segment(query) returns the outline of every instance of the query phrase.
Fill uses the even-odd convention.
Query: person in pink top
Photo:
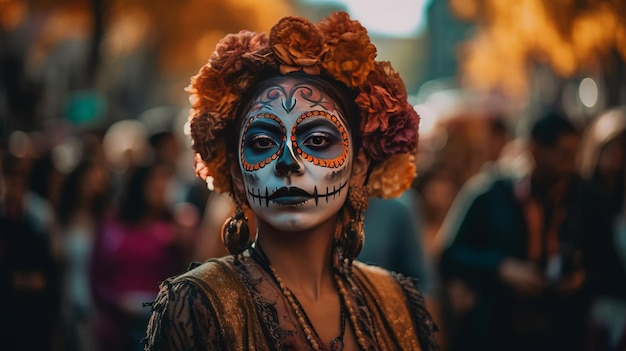
[[[139,167],[132,172],[128,180],[116,214],[103,221],[93,257],[92,268],[92,282],[94,298],[99,310],[97,330],[98,343],[102,350],[139,350],[149,316],[142,304],[153,300],[157,293],[156,285],[171,275],[181,273],[186,266],[184,243],[173,219],[166,199],[167,187],[173,175],[173,170],[165,164],[157,163]]]

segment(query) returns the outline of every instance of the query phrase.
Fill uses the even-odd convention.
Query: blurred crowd
[[[53,2],[42,1],[42,10],[28,17],[24,1],[0,1],[0,97],[0,350],[139,351],[159,281],[185,271],[191,263],[226,254],[220,236],[221,226],[233,210],[229,197],[215,194],[195,176],[189,138],[185,133],[187,116],[184,88],[191,73],[159,77],[156,66],[200,58],[205,61],[216,33],[196,29],[208,23],[240,29],[253,18],[270,18],[241,10],[242,1],[234,7],[239,23],[217,10],[207,14],[204,0],[175,16],[169,3],[155,1],[159,16],[149,25],[150,16],[138,6],[116,6],[117,20],[103,28],[104,1],[93,1],[96,16],[92,19],[89,1],[53,11]],[[445,115],[422,113],[416,179],[411,189],[397,199],[371,199],[365,218],[365,243],[359,259],[414,277],[439,328],[438,339],[442,350],[557,350],[626,351],[626,107],[599,107],[583,118],[569,114],[570,108],[532,112],[494,108],[475,102]],[[172,43],[171,55],[159,59],[156,41]],[[271,7],[258,6],[278,17],[275,1]],[[607,89],[606,94],[623,96],[623,89]],[[623,76],[623,64],[611,78],[617,81]],[[540,102],[556,105],[557,98],[548,96]],[[191,39],[202,35],[201,45],[190,44]],[[472,73],[486,75],[488,70],[479,68]],[[164,35],[181,29],[183,36]],[[498,67],[510,74],[509,63]],[[530,30],[533,41],[538,32]]]
[[[434,128],[421,136],[418,175],[412,188],[399,199],[371,200],[366,217],[366,241],[360,259],[415,277],[440,328],[439,341],[442,350],[549,349],[588,350],[622,350],[626,349],[626,116],[624,108],[615,108],[582,122],[553,111],[529,120],[502,114],[461,113],[438,120]],[[36,132],[13,131],[1,144],[0,213],[0,330],[2,342],[26,350],[140,350],[150,309],[146,304],[156,297],[158,282],[185,271],[190,263],[226,254],[220,242],[220,226],[232,212],[230,198],[215,194],[193,174],[188,137],[184,133],[186,111],[171,108],[148,114],[161,117],[158,129],[148,118],[123,120],[101,129],[73,129],[70,124]]]
[[[68,135],[64,142],[50,148],[46,136],[14,131],[2,144],[0,220],[0,264],[2,313],[0,330],[4,344],[26,350],[140,350],[150,310],[141,305],[154,299],[158,283],[169,276],[183,272],[192,259],[197,233],[209,192],[204,183],[200,188],[177,170],[181,147],[173,132],[166,130],[147,135],[139,122],[127,121],[110,127],[106,134],[92,131]]]

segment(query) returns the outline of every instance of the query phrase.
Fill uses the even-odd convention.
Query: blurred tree
[[[110,123],[117,120],[131,118],[156,105],[187,105],[186,96],[183,91],[191,76],[207,61],[218,40],[226,34],[244,29],[255,31],[267,31],[279,18],[293,13],[291,0],[275,0],[270,3],[248,0],[182,0],[174,2],[163,0],[0,0],[0,132],[4,134],[17,129],[29,130],[39,129],[52,119],[67,118],[68,104],[75,93],[94,95],[107,101],[106,118],[99,122]]]
[[[551,1],[533,0],[510,1],[506,0],[449,0],[449,4],[459,19],[475,21],[477,26],[475,36],[464,46],[461,60],[463,83],[475,88],[490,90],[501,90],[512,96],[523,97],[529,92],[530,81],[534,68],[544,65],[550,67],[557,76],[563,79],[584,75],[595,77],[603,86],[603,105],[608,106],[623,104],[626,98],[626,0],[555,0]]]

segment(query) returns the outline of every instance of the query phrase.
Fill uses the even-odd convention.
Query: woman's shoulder
[[[186,279],[182,275],[169,278],[160,284],[160,290],[154,302],[149,305],[151,309],[151,317],[147,327],[146,336],[143,341],[145,350],[155,351],[174,350],[199,350],[206,349],[206,340],[217,343],[221,342],[217,327],[219,323],[217,319],[213,304],[202,289],[192,280]]]
[[[187,271],[181,274],[170,278],[166,281],[169,285],[182,286],[194,285],[204,290],[218,290],[225,286],[231,286],[233,282],[240,280],[239,276],[235,267],[235,263],[232,255],[219,258],[212,258],[202,262],[192,262],[189,266]]]
[[[437,344],[434,337],[434,333],[438,328],[426,308],[424,298],[417,287],[415,279],[386,269],[379,266],[371,265],[356,261],[352,265],[352,275],[355,282],[360,288],[368,301],[374,301],[385,316],[389,323],[398,325],[394,328],[400,339],[412,340],[411,335],[417,334],[420,345],[423,350],[437,350]],[[401,321],[412,321],[410,326]]]
[[[360,280],[367,280],[377,286],[381,283],[396,284],[403,286],[412,286],[417,290],[416,280],[413,278],[382,267],[377,265],[368,264],[358,261],[353,261],[353,272],[355,273],[355,277]]]
[[[168,296],[165,301],[172,300],[173,297],[179,297],[186,294],[191,291],[206,294],[208,290],[219,290],[223,284],[217,277],[232,279],[236,279],[236,276],[232,274],[231,270],[232,260],[225,258],[212,259],[202,262],[194,262],[190,264],[186,272],[167,278],[159,284],[159,297],[164,296]]]
[[[376,265],[367,264],[359,261],[354,261],[352,267],[352,275],[355,283],[369,295],[373,296],[376,300],[388,305],[390,309],[403,308],[407,307],[411,309],[417,306],[422,307],[424,303],[424,298],[417,285],[416,279]],[[404,306],[395,306],[395,304],[400,304]]]
[[[240,330],[242,326],[259,325],[254,304],[239,274],[237,258],[231,256],[217,259],[211,259],[201,263],[192,264],[187,272],[167,279],[160,286],[160,291],[152,307],[152,314],[146,340],[147,350],[161,350],[158,345],[176,345],[166,350],[206,350],[215,345],[220,345],[218,349],[225,349],[225,345],[240,345],[231,349],[243,349],[247,342],[262,343],[262,331],[252,328],[247,335],[250,340],[244,337]]]

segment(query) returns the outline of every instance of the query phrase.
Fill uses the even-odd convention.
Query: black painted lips
[[[293,205],[305,202],[314,196],[305,191],[299,188],[295,187],[282,187],[270,195],[267,199],[269,201],[273,201],[279,204],[288,205]]]
[[[339,187],[335,186],[331,188],[325,186],[325,192],[320,193],[317,186],[315,185],[313,195],[300,188],[296,187],[282,187],[270,194],[267,186],[263,192],[259,189],[249,188],[247,190],[248,195],[252,197],[253,201],[258,202],[261,206],[264,202],[266,206],[269,206],[270,201],[283,205],[295,205],[303,203],[310,199],[314,199],[316,206],[322,198],[327,204],[330,197],[337,196],[348,184],[348,179],[344,183],[339,185]]]

